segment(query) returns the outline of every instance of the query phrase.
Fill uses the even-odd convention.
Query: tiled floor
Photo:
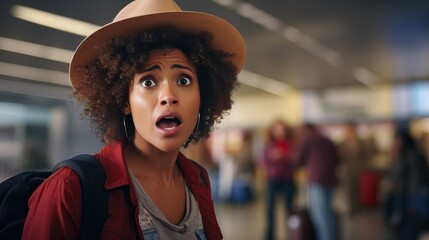
[[[236,204],[230,204],[220,203],[216,204],[216,212],[221,229],[225,240],[244,240],[263,239],[263,237],[265,226],[265,210],[263,200],[258,200],[250,203],[238,205]],[[280,227],[279,232],[280,236],[285,236],[285,229]],[[284,218],[280,220],[279,225],[284,225]]]
[[[216,203],[216,212],[225,240],[263,240],[265,225],[265,205],[263,197],[260,197],[256,200],[247,204],[237,205],[222,203]],[[392,233],[385,227],[379,210],[366,210],[356,215],[354,218],[345,220],[340,214],[340,223],[341,240],[389,240],[393,239]],[[277,239],[283,240],[287,238],[287,231],[286,224],[287,220],[284,214],[277,214]],[[278,212],[283,213],[282,206],[279,205]]]
[[[265,204],[264,181],[257,180],[254,189],[257,193],[255,200],[245,204],[236,204],[217,202],[215,203],[216,213],[225,240],[264,240],[264,235],[266,226],[265,219],[266,215],[265,210]],[[345,203],[344,188],[338,187],[334,195],[333,205],[336,210],[339,221],[338,220],[340,235],[340,240],[396,240],[394,233],[386,226],[380,209],[372,209],[362,210],[355,214],[352,218],[346,217],[347,207]],[[277,199],[277,213],[276,218],[277,240],[288,240],[287,235],[287,217],[284,213],[286,212],[283,205],[283,199]],[[298,181],[298,195],[296,201],[301,207],[306,201],[306,187],[303,181]],[[429,232],[428,232],[418,240],[429,240]]]

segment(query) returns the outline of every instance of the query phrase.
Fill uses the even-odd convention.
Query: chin
[[[158,148],[159,150],[166,153],[175,152],[180,150],[181,146],[177,147],[162,147]]]
[[[182,141],[172,140],[174,141],[169,140],[165,140],[157,144],[154,144],[155,147],[164,152],[171,152],[180,150],[180,149],[185,141],[181,142]]]

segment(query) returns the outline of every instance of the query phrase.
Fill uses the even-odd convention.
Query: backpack
[[[49,177],[54,172],[63,167],[69,167],[77,173],[80,179],[82,198],[82,210],[80,230],[80,239],[99,239],[103,226],[108,214],[108,193],[104,188],[106,177],[103,165],[93,156],[86,154],[81,154],[70,159],[59,162],[51,171],[27,171],[16,175],[0,183],[0,239],[21,239],[24,224],[28,211],[28,201],[31,195],[43,181]]]

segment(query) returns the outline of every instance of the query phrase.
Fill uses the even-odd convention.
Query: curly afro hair
[[[180,49],[196,67],[197,71],[201,99],[200,112],[200,123],[190,140],[196,142],[202,137],[207,137],[212,129],[215,123],[219,123],[227,111],[231,109],[232,101],[231,96],[237,81],[237,69],[229,60],[233,54],[213,49],[211,45],[212,36],[207,33],[195,33],[180,31],[172,27],[164,27],[127,36],[115,38],[109,42],[102,44],[98,47],[99,55],[94,64],[78,69],[81,80],[79,85],[75,86],[73,93],[79,103],[84,105],[83,114],[90,119],[92,129],[102,141],[108,143],[126,137],[123,121],[124,117],[122,110],[128,101],[130,83],[136,73],[141,72],[151,53],[154,49],[171,48]]]

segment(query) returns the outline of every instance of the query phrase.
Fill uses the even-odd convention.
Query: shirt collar
[[[105,169],[107,177],[105,184],[105,188],[109,190],[110,189],[117,188],[126,185],[130,185],[131,181],[129,177],[128,170],[123,153],[124,148],[125,144],[124,141],[117,141],[107,145],[103,148],[102,148],[100,152],[95,155],[102,163]]]
[[[102,163],[105,168],[106,174],[107,176],[105,186],[106,189],[112,189],[120,187],[126,185],[132,185],[124,155],[125,140],[119,140],[115,142],[110,144],[109,144],[102,148],[100,152],[95,155]],[[188,159],[181,153],[179,152],[176,163],[188,186],[197,186],[201,185],[200,181],[199,169]]]

